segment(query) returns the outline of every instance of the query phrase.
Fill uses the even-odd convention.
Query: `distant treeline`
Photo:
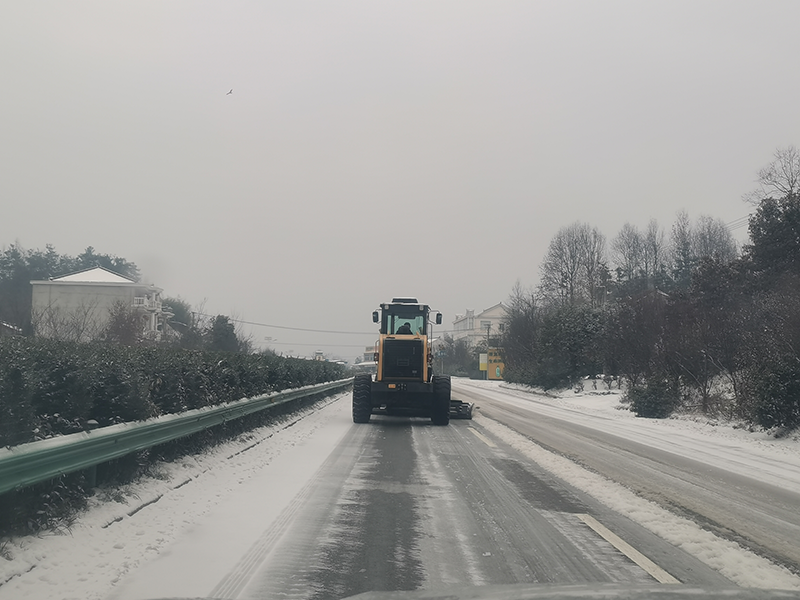
[[[72,319],[82,326],[78,327],[67,318],[58,327],[48,322],[50,336],[63,341],[84,341],[87,337],[92,340],[131,345],[160,343],[187,349],[219,350],[233,352],[253,352],[252,337],[241,330],[230,316],[222,315],[204,315],[202,307],[195,309],[181,298],[165,297],[163,301],[165,329],[158,340],[144,338],[140,319],[134,307],[118,303],[111,311],[105,328],[94,330],[87,326],[85,314],[75,314]],[[59,277],[99,266],[135,281],[140,281],[140,272],[136,264],[120,257],[96,252],[91,246],[76,257],[58,253],[52,245],[47,245],[44,251],[25,249],[16,243],[0,250],[0,328],[4,329],[0,334],[16,333],[28,336],[33,335],[32,310],[32,281]]]
[[[683,407],[738,417],[767,428],[800,426],[800,153],[792,147],[776,153],[776,161],[759,173],[762,188],[755,212],[749,218],[750,243],[738,250],[725,223],[704,216],[694,224],[681,212],[667,235],[654,220],[644,232],[626,223],[607,251],[605,238],[597,229],[578,222],[561,230],[553,239],[540,269],[541,285],[531,292],[518,287],[511,294],[507,321],[502,336],[507,380],[550,389],[572,385],[600,373],[618,375],[624,380],[631,407],[639,416],[664,417]]]
[[[16,244],[12,244],[0,251],[0,320],[29,334],[31,329],[31,280],[44,280],[99,266],[138,282],[140,275],[138,267],[133,263],[122,258],[106,254],[97,254],[91,246],[78,256],[74,257],[57,253],[53,245],[47,245],[45,250],[27,250]]]

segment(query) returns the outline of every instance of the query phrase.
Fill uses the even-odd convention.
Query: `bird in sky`
[[[226,95],[231,95],[233,91],[233,89],[230,89],[229,93],[228,91]]]

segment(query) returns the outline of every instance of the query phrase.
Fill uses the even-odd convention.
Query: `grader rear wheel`
[[[433,424],[439,426],[444,426],[449,425],[450,415],[451,381],[449,376],[433,376],[433,404],[431,414],[431,419]]]
[[[354,378],[353,388],[352,413],[354,423],[369,423],[372,411],[371,400],[371,382],[372,380],[370,375],[359,375]]]

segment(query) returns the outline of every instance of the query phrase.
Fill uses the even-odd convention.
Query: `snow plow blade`
[[[472,419],[474,404],[463,402],[456,400],[451,400],[450,407],[450,419]]]

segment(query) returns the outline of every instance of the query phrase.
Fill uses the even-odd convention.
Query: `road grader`
[[[358,374],[354,379],[352,408],[353,422],[358,423],[368,423],[373,413],[392,416],[429,417],[434,425],[448,425],[451,418],[471,418],[473,405],[451,399],[451,381],[449,376],[434,374],[431,332],[433,324],[439,325],[442,321],[442,314],[436,311],[432,324],[431,317],[433,312],[428,305],[421,304],[414,298],[402,297],[380,305],[380,309],[373,312],[373,323],[380,323],[379,338],[376,345],[375,360],[377,367],[376,374]]]

